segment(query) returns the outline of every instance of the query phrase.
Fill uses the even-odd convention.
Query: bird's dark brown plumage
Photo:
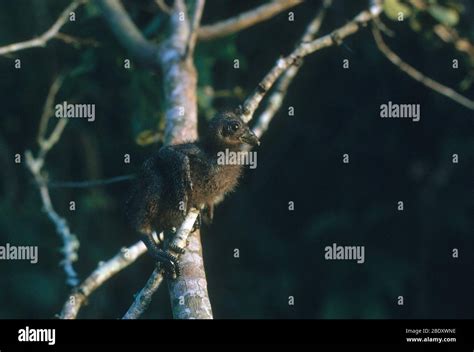
[[[134,229],[141,234],[142,238],[155,259],[164,264],[167,271],[177,271],[176,259],[157,247],[152,235],[154,231],[158,233],[179,227],[183,221],[188,210],[192,207],[198,208],[203,203],[206,208],[205,213],[208,219],[212,220],[213,206],[236,187],[243,165],[218,165],[218,153],[226,150],[239,152],[244,144],[255,145],[259,144],[257,137],[250,131],[248,127],[238,116],[231,112],[222,112],[210,121],[207,132],[201,140],[197,142],[166,146],[162,147],[143,164],[141,172],[135,183],[131,196],[127,204],[128,217]]]

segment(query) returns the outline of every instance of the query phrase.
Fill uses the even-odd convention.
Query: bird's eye
[[[230,123],[229,129],[234,132],[237,131],[240,127],[239,123],[235,122],[231,122],[233,123]]]

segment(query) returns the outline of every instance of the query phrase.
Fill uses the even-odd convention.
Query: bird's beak
[[[248,144],[252,146],[259,146],[260,144],[260,142],[256,135],[249,129],[240,137],[240,141],[244,143]]]

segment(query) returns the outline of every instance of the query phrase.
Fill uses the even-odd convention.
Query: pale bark
[[[74,319],[78,316],[79,311],[90,295],[105,282],[119,272],[133,263],[142,255],[146,252],[146,246],[140,241],[129,247],[123,248],[111,259],[105,262],[101,262],[98,266],[86,280],[73,290],[64,305],[59,317],[62,319]]]
[[[303,2],[303,0],[274,0],[270,2],[248,11],[242,13],[232,18],[208,25],[205,25],[200,28],[198,32],[198,36],[199,40],[210,40],[226,36],[240,31],[270,19],[282,12]]]
[[[110,27],[121,43],[136,57],[142,60],[147,64],[158,64],[163,74],[163,85],[166,103],[165,119],[166,117],[165,144],[174,144],[197,140],[197,76],[192,57],[187,52],[189,40],[193,40],[191,34],[192,25],[184,0],[176,0],[171,12],[169,22],[169,37],[159,47],[147,41],[135,26],[118,0],[97,0],[102,9]],[[180,258],[183,266],[182,275],[169,283],[170,301],[174,302],[181,297],[186,297],[185,307],[173,312],[174,317],[183,319],[194,318],[212,319],[212,311],[208,295],[199,230],[189,236],[189,243],[192,244]],[[149,284],[153,284],[154,280],[149,280]],[[155,275],[157,280],[160,275]]]
[[[4,55],[15,52],[31,48],[38,47],[43,47],[52,39],[58,36],[60,30],[65,24],[68,20],[71,12],[75,11],[81,4],[86,2],[86,0],[76,0],[71,3],[60,15],[52,26],[45,32],[41,35],[35,38],[26,41],[14,43],[1,47],[0,48],[0,55]]]

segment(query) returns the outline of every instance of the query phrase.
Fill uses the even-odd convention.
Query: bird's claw
[[[167,278],[174,279],[180,276],[181,272],[180,271],[179,261],[177,257],[167,252],[163,251],[157,259],[157,264],[159,268],[164,270],[164,274]]]
[[[174,252],[179,254],[183,254],[185,253],[185,249],[175,244],[171,243],[168,246],[169,249]]]

